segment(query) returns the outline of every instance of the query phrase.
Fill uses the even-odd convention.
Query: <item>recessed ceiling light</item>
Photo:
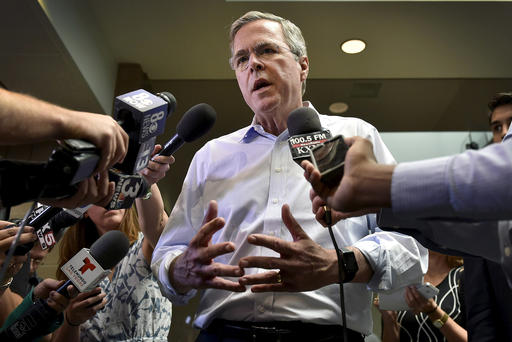
[[[357,39],[351,39],[353,40],[348,40],[342,43],[341,46],[342,51],[348,54],[354,54],[359,53],[365,49],[366,45],[364,41]]]
[[[329,111],[334,114],[340,114],[345,112],[348,110],[348,106],[346,103],[342,102],[334,102],[336,103],[332,103],[329,107]]]

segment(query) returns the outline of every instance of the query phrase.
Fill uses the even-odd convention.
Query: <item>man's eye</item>
[[[248,60],[247,56],[243,56],[239,57],[236,61],[236,65],[239,66],[242,64],[243,64]]]
[[[497,125],[493,126],[493,131],[497,132],[501,132],[502,128],[502,126],[500,125]]]
[[[266,55],[275,54],[277,52],[276,49],[275,49],[271,47],[267,47],[263,49],[263,54],[268,54]]]

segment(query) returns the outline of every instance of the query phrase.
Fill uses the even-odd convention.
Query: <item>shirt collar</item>
[[[240,142],[245,143],[249,143],[253,141],[257,136],[262,136],[273,140],[277,140],[275,136],[265,131],[261,125],[256,122],[256,117],[254,116],[251,124],[243,136],[240,140]],[[311,108],[316,110],[310,101],[303,101],[303,106]],[[287,129],[281,135],[286,139],[290,136]]]

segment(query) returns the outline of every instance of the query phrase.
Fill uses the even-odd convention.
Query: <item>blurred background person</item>
[[[445,255],[429,250],[429,267],[423,282],[428,282],[439,289],[439,293],[432,298],[427,299],[420,294],[413,285],[406,289],[406,301],[411,310],[401,311],[380,310],[382,317],[382,342],[432,342],[436,341],[463,342],[467,341],[467,333],[465,329],[465,306],[463,292],[464,281],[462,259],[458,257]],[[378,298],[376,304],[378,308]]]
[[[167,341],[171,317],[171,304],[161,293],[155,277],[151,272],[150,265],[153,250],[167,221],[168,216],[164,210],[164,204],[156,182],[163,177],[174,161],[174,157],[156,156],[141,173],[151,185],[150,197],[136,199],[135,206],[128,209],[110,210],[97,206],[92,206],[86,213],[82,220],[67,230],[62,239],[60,247],[59,264],[57,272],[58,279],[66,278],[59,268],[64,264],[82,248],[89,248],[93,242],[103,234],[111,230],[119,230],[126,234],[130,242],[130,248],[127,254],[121,261],[99,285],[103,294],[98,289],[78,295],[65,312],[66,321],[56,334],[61,341],[128,341],[149,339],[153,341]],[[157,145],[153,155],[162,149]]]
[[[28,309],[39,299],[45,299],[49,307],[60,313],[66,308],[69,303],[69,299],[55,291],[65,282],[47,278],[38,283],[35,287],[31,287],[27,294],[23,297],[15,293],[9,288],[13,278],[21,268],[27,259],[27,255],[20,256],[15,256],[11,259],[5,276],[0,282],[0,331],[8,327],[13,323]],[[0,221],[0,267],[5,261],[5,255],[15,237],[19,227],[15,227],[11,222],[4,221]],[[50,341],[51,337],[50,333],[59,327],[63,320],[63,315],[59,315],[56,320],[48,322],[47,330],[36,341],[42,340],[46,341]],[[24,231],[20,236],[19,244],[23,244],[36,241],[37,239],[32,227],[24,227]],[[69,285],[68,290],[71,295],[75,295],[75,291]]]

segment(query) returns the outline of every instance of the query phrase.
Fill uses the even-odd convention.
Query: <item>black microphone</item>
[[[91,205],[80,207],[73,209],[65,209],[43,205],[35,209],[28,219],[27,226],[32,226],[41,246],[43,250],[50,248],[57,243],[56,237],[63,228],[69,227],[81,220],[84,214]],[[34,242],[30,242],[25,244],[17,246],[14,252],[14,255],[24,255],[34,246]],[[15,223],[20,220],[14,220]]]
[[[129,138],[128,150],[123,162],[115,165],[115,168],[127,174],[134,174],[143,169],[149,161],[156,141],[156,137],[164,132],[167,117],[173,113],[177,105],[176,99],[171,93],[167,92],[158,93],[154,95],[143,89],[139,89],[116,97],[114,103],[114,118],[128,134]]]
[[[139,174],[130,175],[121,173],[111,169],[109,172],[109,180],[115,182],[115,190],[109,203],[105,208],[108,210],[125,209],[130,208],[136,199],[145,196],[148,192],[150,186],[147,182],[144,177]]]
[[[20,161],[0,161],[0,207],[8,207],[39,198],[63,198],[73,195],[76,191],[75,184],[90,176],[96,167],[100,158],[97,147],[86,141],[74,139],[65,139],[60,142],[60,146],[53,151],[47,163],[39,163]],[[154,95],[141,89],[116,97],[114,117],[129,136],[128,150],[123,163],[115,165],[119,170],[128,174],[134,174],[146,166],[153,151],[157,135],[164,132],[166,118],[176,109],[176,100],[172,94],[165,92]]]
[[[126,254],[129,248],[129,242],[126,236],[120,231],[114,230],[106,233],[93,243],[90,250],[84,248],[67,263],[63,267],[67,265],[78,256],[83,265],[78,268],[71,279],[75,279],[75,282],[69,280],[56,291],[66,296],[68,295],[66,288],[72,284],[78,289],[82,288],[86,286],[87,290],[94,288]],[[29,308],[14,322],[9,326],[0,332],[0,340],[5,341],[31,341],[46,334],[48,327],[52,325],[60,314],[48,305],[46,300],[40,299]],[[100,278],[96,277],[93,282],[83,277],[86,272],[94,272],[105,275]],[[85,255],[86,260],[80,255]],[[101,270],[97,270],[98,266]]]
[[[183,116],[180,120],[177,126],[177,133],[166,143],[161,151],[157,155],[169,156],[179,149],[185,142],[189,143],[197,139],[207,133],[213,126],[216,120],[216,112],[213,107],[205,103],[201,103],[190,108]]]
[[[287,121],[287,125],[290,137],[288,141],[293,160],[299,165],[304,160],[310,160],[310,155],[309,151],[313,148],[323,143],[332,137],[329,130],[322,130],[321,124],[318,115],[314,109],[307,107],[300,107],[289,114]]]

